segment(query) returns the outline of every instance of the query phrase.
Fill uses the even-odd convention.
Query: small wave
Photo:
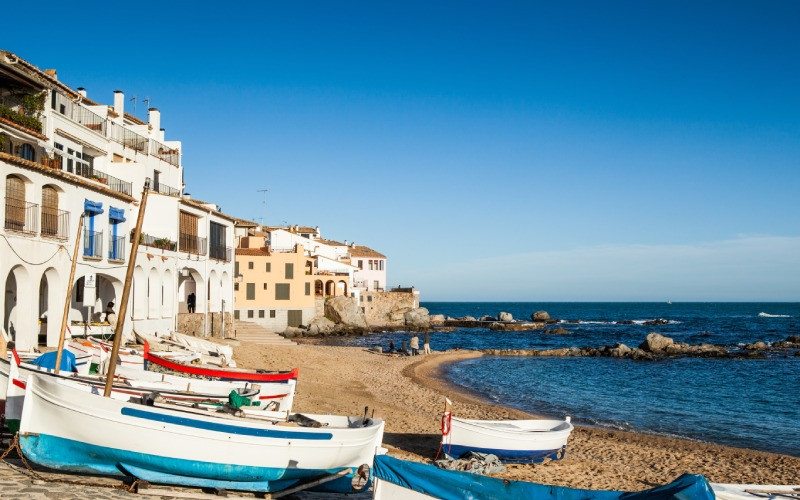
[[[789,315],[773,314],[769,314],[764,312],[760,312],[757,317],[766,318],[790,318],[793,316]]]

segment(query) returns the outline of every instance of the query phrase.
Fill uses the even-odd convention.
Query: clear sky
[[[57,68],[60,79],[73,87],[86,86],[90,98],[110,104],[114,88],[144,98],[160,109],[168,139],[182,140],[187,189],[195,198],[218,202],[226,213],[255,220],[265,215],[260,189],[269,189],[266,222],[322,226],[323,236],[368,245],[388,255],[389,284],[417,285],[426,300],[800,300],[800,1],[646,2],[373,2],[173,2],[13,4],[4,6],[0,45],[42,68]],[[146,120],[144,104],[135,113]]]

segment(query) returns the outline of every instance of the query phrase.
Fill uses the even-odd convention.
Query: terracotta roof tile
[[[268,256],[271,254],[264,248],[238,248],[234,251],[236,256]]]
[[[355,248],[350,248],[350,253],[352,257],[361,257],[386,258],[386,256],[374,250],[364,246],[357,245]]]

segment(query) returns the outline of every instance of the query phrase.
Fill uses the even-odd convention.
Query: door
[[[288,310],[288,326],[295,327],[299,327],[302,323],[302,310]]]

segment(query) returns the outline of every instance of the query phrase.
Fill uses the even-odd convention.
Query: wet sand
[[[300,412],[363,415],[365,406],[387,420],[384,443],[392,456],[429,463],[437,453],[440,434],[440,422],[446,394],[454,403],[454,414],[467,418],[501,419],[533,417],[521,411],[492,404],[478,394],[446,382],[442,374],[446,364],[481,356],[475,351],[450,351],[427,356],[405,357],[374,354],[358,347],[341,347],[304,344],[294,347],[274,347],[244,342],[235,348],[235,358],[241,367],[279,369],[299,367],[300,373],[294,410]],[[800,483],[800,458],[698,442],[627,432],[577,426],[569,441],[564,460],[534,465],[511,465],[496,477],[583,488],[637,490],[671,481],[683,473],[702,473],[712,482],[730,483],[789,484]]]

